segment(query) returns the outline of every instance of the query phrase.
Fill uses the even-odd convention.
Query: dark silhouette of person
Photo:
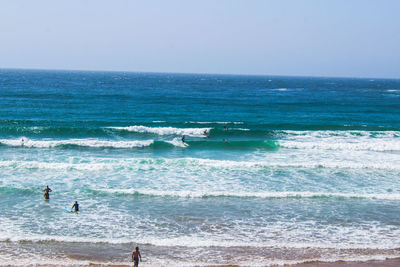
[[[183,134],[181,139],[184,144],[185,142],[185,134],[184,136]]]
[[[139,251],[139,247],[136,247],[134,251],[132,253],[132,261],[134,262],[134,266],[137,267],[139,266],[139,259],[140,257],[140,262],[142,261],[140,252]]]
[[[49,192],[53,191],[48,187],[48,184],[45,189],[43,191],[45,192],[44,195],[45,200],[49,200]]]
[[[71,209],[72,209],[77,212],[78,210],[79,212],[79,205],[77,201],[75,201],[75,202]]]

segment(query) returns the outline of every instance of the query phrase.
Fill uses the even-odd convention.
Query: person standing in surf
[[[53,191],[48,187],[48,184],[45,189],[43,191],[45,192],[44,195],[45,200],[49,200],[49,192]]]
[[[182,135],[182,139],[181,137],[182,143],[185,143],[185,135]]]
[[[75,201],[75,202],[71,209],[77,212],[79,211],[79,205],[77,201]]]
[[[132,261],[134,262],[134,266],[137,267],[139,266],[139,259],[140,257],[140,262],[142,261],[140,252],[139,251],[139,247],[136,247],[134,251],[132,253]]]

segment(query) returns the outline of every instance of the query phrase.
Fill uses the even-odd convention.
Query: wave
[[[322,263],[333,263],[342,264],[350,262],[357,262],[354,264],[359,265],[360,262],[364,263],[372,261],[378,261],[395,260],[400,258],[400,255],[396,254],[371,254],[367,255],[358,255],[342,257],[340,256],[335,256],[319,258],[293,259],[295,260],[279,259],[270,259],[266,258],[258,259],[251,259],[247,258],[242,260],[237,260],[232,257],[232,264],[218,261],[213,262],[207,261],[203,262],[183,259],[170,259],[166,261],[165,259],[147,259],[146,266],[175,266],[179,267],[194,266],[201,266],[205,267],[210,266],[251,266],[255,267],[278,266],[289,266],[301,264],[307,264],[319,265]],[[43,258],[36,259],[20,257],[13,257],[13,259],[5,259],[0,261],[0,264],[7,266],[90,266],[127,266],[126,260],[121,262],[117,261],[84,260],[64,258],[49,259],[47,255]],[[383,263],[384,266],[387,263]],[[394,265],[397,261],[393,263]]]
[[[145,147],[150,146],[155,140],[132,141],[111,141],[95,139],[78,139],[56,140],[34,140],[26,138],[20,138],[16,139],[0,139],[0,144],[15,147],[40,148],[68,147],[68,146],[100,148],[132,148]]]
[[[346,161],[338,162],[333,162],[329,161],[316,163],[312,162],[288,162],[266,161],[244,161],[218,160],[194,158],[177,158],[173,159],[161,158],[145,158],[123,159],[109,159],[105,158],[101,159],[88,161],[87,159],[81,160],[79,159],[73,162],[54,162],[26,161],[10,160],[0,161],[0,168],[25,169],[42,169],[65,170],[121,170],[125,169],[129,170],[145,168],[151,167],[152,169],[163,168],[168,168],[176,167],[180,169],[184,168],[189,170],[198,171],[202,169],[222,169],[235,170],[258,171],[266,169],[285,169],[289,168],[304,169],[313,169],[317,170],[325,168],[328,169],[360,169],[373,170],[400,171],[400,165],[389,162],[358,163]]]
[[[185,121],[186,124],[244,124],[244,122],[230,121]]]
[[[145,147],[158,148],[185,147],[213,149],[254,149],[258,148],[271,149],[279,149],[279,144],[274,141],[188,141],[182,142],[180,138],[175,138],[169,141],[139,140],[132,140],[116,141],[96,139],[76,139],[54,140],[34,140],[24,137],[20,138],[14,139],[0,139],[0,144],[2,145],[14,147],[39,148],[71,148],[78,147],[101,148],[125,148],[123,149],[132,148],[141,148]]]
[[[123,195],[141,197],[161,197],[184,198],[200,198],[204,199],[215,198],[252,198],[275,199],[369,199],[399,201],[400,199],[400,193],[350,193],[328,192],[319,192],[301,191],[297,192],[293,191],[281,192],[255,192],[237,191],[233,192],[227,191],[210,191],[206,190],[202,191],[195,191],[183,190],[179,191],[165,190],[141,189],[130,188],[126,189],[96,188],[91,188],[87,189],[83,189],[80,191],[96,195]],[[26,194],[35,194],[43,192],[42,188],[21,187],[9,186],[0,186],[0,193],[9,194],[21,193]]]
[[[392,193],[394,194],[370,194],[348,193],[311,192],[232,192],[216,191],[212,192],[208,191],[202,191],[198,192],[192,191],[170,191],[172,190],[164,191],[160,190],[114,189],[89,189],[88,191],[95,194],[104,193],[124,195],[145,196],[154,197],[152,196],[163,197],[195,198],[256,198],[279,199],[285,198],[286,199],[296,199],[300,198],[305,199],[329,199],[333,198],[346,199],[368,199],[391,200],[400,200],[400,194]]]
[[[339,137],[348,138],[355,138],[359,137],[360,138],[364,137],[375,138],[400,138],[400,131],[377,131],[355,130],[325,130],[305,131],[285,130],[280,131],[275,131],[276,133],[288,136],[292,136],[302,138],[310,137],[317,138],[328,138],[332,137],[341,138]]]
[[[297,140],[292,141],[288,140],[284,140],[280,141],[280,147],[285,148],[291,149],[320,150],[333,150],[356,151],[368,151],[383,152],[387,151],[389,152],[400,151],[400,140],[361,140],[353,140],[353,143],[349,140],[344,140],[334,139],[332,140],[311,140],[313,141]]]
[[[185,135],[195,137],[206,137],[211,129],[212,128],[186,128],[164,127],[150,127],[138,125],[133,125],[135,126],[119,127],[106,127],[109,129],[117,130],[121,131],[125,131],[141,133],[148,133],[160,135],[178,135],[180,136]]]
[[[114,238],[90,237],[71,236],[39,235],[35,234],[27,235],[11,235],[6,233],[0,234],[0,242],[57,242],[80,243],[116,244],[140,244],[169,247],[181,246],[190,248],[203,247],[219,247],[223,248],[232,247],[269,248],[278,248],[301,249],[305,248],[326,249],[400,249],[400,243],[382,244],[346,244],[311,242],[283,242],[285,243],[270,241],[247,241],[234,241],[210,240],[188,236],[163,238],[155,237],[148,237],[144,236],[140,238],[131,239],[126,237]]]
[[[109,126],[100,126],[110,122],[98,122],[90,127],[85,125],[68,127],[66,124],[54,123],[43,124],[43,122],[37,125],[31,125],[35,122],[7,122],[3,124],[0,119],[0,132],[3,137],[7,137],[26,136],[30,138],[51,138],[58,139],[63,137],[76,138],[103,138],[128,137],[137,134],[146,134],[164,136],[180,136],[185,135],[198,138],[211,137],[231,139],[236,137],[241,138],[249,138],[277,140],[294,137],[303,138],[307,137],[322,138],[336,137],[351,138],[394,138],[400,138],[400,131],[396,130],[388,130],[377,125],[374,130],[363,129],[353,130],[346,129],[346,127],[352,127],[352,125],[346,126],[342,129],[321,129],[310,127],[310,129],[300,130],[305,127],[294,127],[287,125],[259,125],[247,124],[240,122],[227,122],[228,124],[222,126],[223,122],[192,122],[200,124],[208,124],[207,127],[187,128],[181,123],[174,123],[170,126],[154,126],[136,125],[123,127]],[[159,125],[160,122],[153,122],[153,125]],[[245,124],[242,127],[235,124]]]
[[[11,125],[9,126],[0,126],[0,131],[3,136],[19,136],[23,135],[32,136],[55,137],[68,136],[91,136],[96,137],[111,136],[107,129],[95,127],[91,128],[85,127],[76,127],[54,126],[25,126]]]

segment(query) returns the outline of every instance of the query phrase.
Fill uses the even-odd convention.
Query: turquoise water
[[[304,262],[322,259],[328,261],[378,259],[400,255],[400,80],[176,74],[10,70],[0,70],[0,264],[37,262],[78,265],[93,261],[118,263],[128,261],[130,250],[139,245],[144,257],[143,265],[154,266],[170,264],[177,266],[202,265],[222,263],[249,266]],[[70,208],[76,199],[82,210],[77,214],[66,213],[64,207]],[[43,200],[42,191],[47,184],[52,190],[49,203]],[[180,140],[185,134],[185,144]]]

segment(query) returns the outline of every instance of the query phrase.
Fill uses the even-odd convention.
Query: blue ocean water
[[[178,266],[225,264],[251,266],[315,261],[360,260],[400,256],[400,87],[400,80],[185,74],[68,71],[4,70],[0,71],[0,264],[43,262],[50,264],[122,263],[128,260],[130,251],[137,245],[141,247],[145,266],[171,265]],[[70,208],[76,199],[82,210],[77,214],[66,213],[64,207]],[[47,184],[51,188],[50,201],[44,201],[42,191]]]

